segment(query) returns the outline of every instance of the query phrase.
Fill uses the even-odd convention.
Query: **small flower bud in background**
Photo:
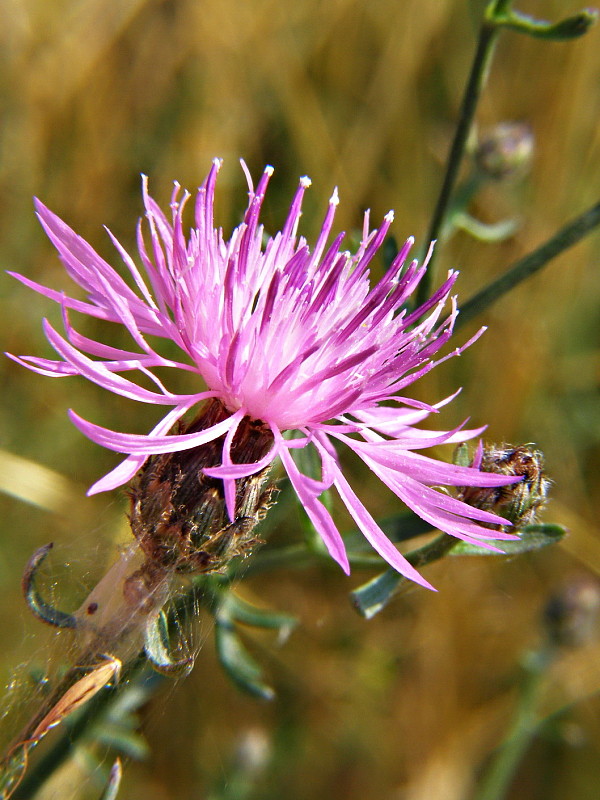
[[[535,142],[532,130],[528,124],[519,122],[503,122],[489,130],[481,140],[475,152],[475,161],[480,170],[487,176],[495,180],[500,180],[521,175],[527,171],[531,163],[534,152]]]
[[[547,633],[552,643],[559,646],[572,647],[581,646],[591,639],[598,626],[600,611],[600,586],[597,581],[586,577],[580,577],[571,581],[549,599],[543,613],[543,617]]]
[[[550,483],[544,472],[543,454],[531,445],[523,445],[515,447],[504,445],[499,447],[491,446],[484,448],[476,454],[471,466],[478,468],[483,472],[491,472],[508,476],[523,476],[523,481],[500,487],[460,487],[459,498],[471,506],[495,513],[505,518],[517,528],[534,522],[537,513],[545,503]],[[458,452],[457,463],[461,463],[465,452]]]

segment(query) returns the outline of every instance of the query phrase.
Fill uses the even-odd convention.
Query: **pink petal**
[[[342,568],[347,575],[351,572],[343,540],[328,511],[305,486],[305,476],[300,473],[287,450],[283,447],[280,453],[281,459],[290,481],[300,500],[307,514],[326,546],[329,553]]]
[[[87,437],[108,449],[133,455],[143,455],[147,456],[156,454],[178,452],[196,447],[211,441],[226,433],[235,420],[235,414],[207,429],[192,434],[179,434],[167,436],[159,436],[128,434],[117,432],[98,426],[83,419],[73,411],[69,410],[71,420]]]

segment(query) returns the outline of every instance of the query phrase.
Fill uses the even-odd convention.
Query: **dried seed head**
[[[259,540],[253,534],[254,529],[272,503],[275,489],[267,485],[269,469],[236,481],[235,519],[228,519],[223,492],[223,481],[205,476],[203,469],[220,465],[222,459],[223,437],[193,449],[151,457],[138,474],[130,491],[131,504],[130,525],[149,562],[164,570],[185,573],[213,572],[223,569],[234,556],[247,553]],[[246,417],[240,424],[232,443],[231,458],[234,463],[253,463],[266,455],[273,445],[272,432],[260,422]],[[219,400],[210,400],[190,425],[179,427],[177,433],[191,433],[206,429],[227,418],[230,413]]]
[[[537,513],[545,503],[550,483],[543,470],[543,454],[531,445],[512,446],[503,445],[499,447],[493,446],[484,448],[479,464],[476,456],[471,466],[479,467],[482,472],[491,472],[509,476],[523,476],[523,480],[517,483],[496,487],[460,487],[458,493],[459,498],[473,507],[492,512],[504,517],[517,528],[534,522]]]

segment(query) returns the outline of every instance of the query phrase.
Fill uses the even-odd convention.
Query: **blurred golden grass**
[[[450,0],[348,0],[283,2],[279,0],[5,0],[3,7],[0,262],[39,281],[71,290],[52,248],[35,222],[30,198],[37,194],[116,265],[102,224],[131,246],[140,209],[139,172],[150,174],[153,194],[166,201],[174,178],[192,190],[202,180],[214,155],[226,158],[218,193],[218,214],[226,229],[236,222],[246,194],[237,158],[244,157],[255,175],[267,161],[277,168],[266,210],[267,225],[277,227],[300,174],[314,179],[305,214],[305,232],[315,231],[333,185],[340,186],[339,226],[353,229],[368,206],[375,221],[392,206],[396,210],[395,235],[424,237],[473,49],[477,5]],[[148,711],[145,728],[155,753],[150,763],[128,767],[121,798],[198,798],[223,777],[239,735],[250,728],[267,732],[273,757],[254,797],[439,800],[468,798],[479,767],[501,739],[514,699],[512,685],[521,651],[538,643],[538,613],[549,593],[573,574],[600,572],[598,529],[600,446],[597,387],[600,278],[598,238],[595,234],[503,300],[483,320],[491,329],[463,358],[436,371],[420,387],[421,396],[434,401],[463,383],[463,394],[444,415],[450,424],[470,414],[475,424],[488,423],[490,440],[535,441],[544,451],[555,486],[546,519],[566,523],[572,531],[564,546],[516,560],[449,560],[428,570],[439,594],[412,590],[369,624],[353,616],[346,593],[362,579],[319,570],[257,578],[241,591],[300,616],[302,627],[275,656],[272,642],[260,644],[281,698],[267,707],[239,695],[220,673],[208,642],[192,677]],[[1,415],[4,478],[2,567],[3,676],[32,651],[40,624],[28,618],[18,593],[22,567],[34,548],[54,538],[64,543],[63,559],[73,559],[77,590],[82,571],[122,528],[114,498],[86,499],[80,490],[116,462],[73,430],[64,411],[70,404],[90,419],[125,430],[148,430],[154,410],[109,397],[78,380],[47,381],[4,360]],[[482,128],[510,118],[527,121],[536,135],[537,153],[527,180],[489,185],[471,209],[486,222],[517,215],[523,221],[515,237],[495,247],[458,234],[443,250],[438,267],[460,267],[459,293],[464,299],[598,198],[600,159],[598,30],[583,39],[569,44],[548,44],[511,34],[503,35],[477,120]],[[598,647],[590,644],[549,677],[555,707],[574,704],[568,723],[577,735],[537,744],[509,798],[589,798],[598,782]],[[40,331],[41,316],[60,317],[55,307],[4,276],[0,293],[3,349],[18,353],[48,353]],[[520,9],[552,19],[579,10],[575,2],[521,0]],[[379,514],[395,510],[398,505],[362,472],[360,480]],[[52,498],[43,500],[39,474],[55,476]],[[65,788],[61,797],[96,797],[97,789]],[[18,493],[47,512],[14,500]]]

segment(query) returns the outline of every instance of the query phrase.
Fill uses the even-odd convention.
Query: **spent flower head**
[[[149,457],[217,445],[221,462],[202,469],[206,477],[219,480],[230,520],[236,514],[236,481],[258,473],[279,457],[297,495],[332,557],[349,573],[348,555],[336,524],[319,496],[333,486],[363,534],[377,552],[403,575],[425,586],[429,585],[386,537],[344,475],[336,448],[349,448],[411,509],[437,529],[476,544],[513,536],[485,526],[507,522],[492,512],[465,504],[442,487],[497,487],[516,479],[439,461],[416,452],[441,443],[459,443],[479,435],[484,428],[464,429],[465,422],[452,430],[425,430],[415,427],[454,398],[455,394],[431,405],[406,396],[407,387],[450,356],[458,355],[480,335],[437,359],[437,353],[450,340],[458,309],[452,297],[448,315],[443,315],[458,273],[450,272],[445,282],[421,307],[409,312],[406,305],[427,267],[407,260],[413,241],[408,239],[381,280],[371,285],[370,266],[390,228],[394,215],[387,214],[378,229],[370,230],[368,212],[365,216],[361,243],[354,254],[342,249],[343,233],[329,241],[339,196],[335,190],[313,248],[297,234],[303,196],[311,181],[302,177],[281,231],[268,238],[258,220],[272,169],[267,167],[255,189],[248,173],[249,203],[242,222],[227,239],[213,221],[215,185],[221,162],[216,160],[195,198],[195,227],[185,234],[182,217],[190,195],[175,184],[168,218],[143,187],[147,235],[140,220],[137,242],[142,269],[110,233],[130,277],[129,283],[68,226],[38,201],[38,216],[71,278],[87,292],[87,300],[76,299],[17,275],[19,281],[62,305],[66,337],[45,320],[44,331],[59,360],[25,356],[14,359],[36,372],[55,377],[80,375],[117,395],[169,409],[149,434],[122,433],[101,427],[70,411],[72,422],[95,443],[126,455],[125,460],[91,487],[90,493],[113,489],[130,481]],[[69,309],[125,326],[136,346],[130,351],[102,344],[79,333],[70,322]],[[267,434],[268,447],[247,464],[234,441],[242,423],[258,424]],[[171,392],[154,371],[166,367],[195,375],[199,388],[188,395]],[[222,409],[209,426],[178,424],[187,412],[211,397]],[[302,473],[293,457],[294,449],[313,447],[322,466],[319,478]],[[182,353],[177,361],[159,354],[156,339],[173,341]],[[136,373],[151,380],[155,388],[149,389],[127,376]]]

